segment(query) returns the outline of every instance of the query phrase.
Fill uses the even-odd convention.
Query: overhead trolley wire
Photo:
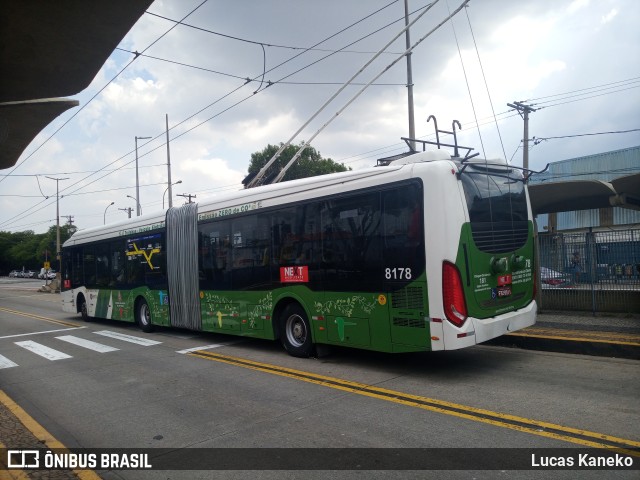
[[[268,70],[271,71],[300,56],[310,49],[315,47],[331,39],[374,15],[387,8],[398,0],[394,0],[359,20],[333,34],[301,52],[295,55],[289,59]],[[247,78],[244,84],[216,100],[194,114],[188,117],[181,122],[173,126],[169,130],[175,128],[225,98],[234,93],[248,83],[251,79]],[[0,227],[10,224],[17,218],[28,213],[30,215],[52,204],[52,203],[47,204],[35,211],[31,211],[46,201],[43,200],[20,213],[0,223]],[[96,174],[133,153],[133,150],[109,163],[102,168],[63,189],[63,192]],[[134,52],[135,56],[115,77],[110,80],[109,84],[136,59],[169,32],[179,24],[177,23],[173,26],[140,53]],[[173,138],[175,139],[179,137],[217,116],[223,113],[233,107],[241,103],[252,96],[251,95],[221,112],[183,133]],[[72,192],[70,193],[74,193],[83,188],[85,188],[95,182],[104,178],[114,172],[110,172],[102,177],[80,187]],[[76,116],[74,115],[50,136],[45,142],[49,141],[54,136]],[[196,7],[182,19],[184,20],[204,4],[208,0],[205,0]],[[141,146],[143,146],[152,142],[165,133],[163,132]],[[95,95],[82,108],[86,107],[86,105],[105,89],[108,84]],[[22,164],[36,152],[34,151],[20,164]],[[143,156],[148,154],[155,150],[154,148],[153,150],[139,156]],[[126,163],[123,167],[133,162],[133,160]],[[167,143],[165,143],[156,148],[161,148]],[[7,177],[3,177],[0,181],[1,182]],[[354,42],[347,46],[352,46],[355,42]],[[11,174],[15,169],[10,172]],[[255,77],[254,80],[259,77]]]

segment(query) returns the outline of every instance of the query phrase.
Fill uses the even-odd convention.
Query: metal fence
[[[594,313],[640,313],[640,229],[631,229],[602,232],[587,231],[580,233],[544,233],[539,235],[538,242],[540,273],[540,294],[539,299],[541,311],[548,310],[561,310],[588,311]]]

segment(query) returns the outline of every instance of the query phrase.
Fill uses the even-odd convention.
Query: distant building
[[[541,174],[531,176],[530,185],[541,184],[547,182],[566,182],[578,180],[596,180],[608,182],[623,176],[640,173],[640,146],[560,161],[551,163],[547,171]],[[640,227],[640,211],[621,207],[606,207],[602,208],[543,214],[537,216],[538,230],[551,232],[570,231],[579,231],[592,227],[593,231],[604,230],[636,228]]]

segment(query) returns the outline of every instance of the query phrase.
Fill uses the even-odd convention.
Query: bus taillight
[[[447,319],[455,326],[460,327],[464,324],[467,318],[467,311],[462,282],[460,273],[456,266],[446,260],[443,264],[442,276],[443,280],[443,299],[444,311]]]

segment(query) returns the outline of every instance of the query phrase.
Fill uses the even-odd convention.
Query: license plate
[[[500,287],[497,289],[497,293],[498,297],[506,297],[511,295],[512,293],[511,286],[502,286],[504,287]]]

